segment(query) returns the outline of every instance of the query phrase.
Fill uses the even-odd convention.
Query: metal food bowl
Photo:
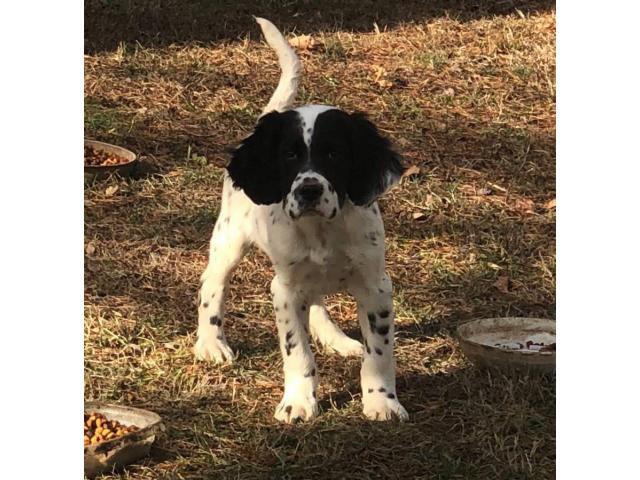
[[[547,319],[513,317],[484,319],[468,322],[458,327],[457,332],[459,342],[465,355],[476,364],[483,367],[492,367],[509,370],[536,371],[551,373],[555,372],[556,346],[556,321]]]
[[[85,139],[84,142],[85,147],[89,146],[97,150],[117,155],[127,160],[127,162],[114,165],[110,165],[102,166],[98,165],[94,166],[89,166],[85,164],[84,169],[85,177],[92,178],[102,178],[112,174],[117,174],[121,176],[129,176],[138,162],[136,154],[124,148],[114,145],[98,141]]]
[[[165,431],[160,416],[152,412],[136,408],[90,401],[85,403],[84,409],[85,413],[97,412],[102,414],[109,420],[115,420],[126,426],[135,425],[140,429],[113,439],[84,447],[84,473],[86,477],[93,478],[102,473],[110,472],[142,458],[148,455],[158,432]]]

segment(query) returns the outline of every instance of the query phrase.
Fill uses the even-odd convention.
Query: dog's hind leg
[[[361,356],[363,353],[363,345],[359,342],[347,336],[331,319],[321,297],[314,300],[310,309],[310,331],[313,338],[324,347],[336,352],[342,356]]]
[[[229,181],[225,181],[221,211],[216,222],[210,244],[209,261],[207,267],[202,275],[198,301],[198,321],[197,340],[194,348],[194,352],[197,358],[221,363],[226,361],[231,362],[234,357],[233,353],[226,340],[224,329],[225,298],[227,293],[230,276],[246,252],[248,243],[245,233],[241,227],[242,214],[234,204],[234,193]]]

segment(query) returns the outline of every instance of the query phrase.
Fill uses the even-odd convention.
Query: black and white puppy
[[[332,106],[312,105],[291,109],[300,76],[299,60],[279,31],[268,20],[257,18],[267,41],[277,53],[282,72],[279,84],[254,131],[232,154],[224,182],[221,210],[211,238],[209,263],[201,279],[197,340],[194,350],[198,358],[217,362],[232,361],[234,355],[227,343],[224,332],[224,302],[230,275],[251,244],[257,245],[270,258],[276,273],[271,289],[284,368],[284,395],[276,410],[275,418],[287,422],[312,418],[318,413],[317,398],[318,373],[309,342],[309,333],[321,344],[343,355],[362,355],[361,379],[364,413],[370,419],[408,418],[407,412],[398,401],[395,382],[394,339],[394,315],[391,280],[385,272],[384,229],[376,199],[400,179],[404,169],[390,144],[362,114],[349,114]],[[356,298],[364,346],[344,334],[331,320],[324,305],[324,296],[345,290]]]

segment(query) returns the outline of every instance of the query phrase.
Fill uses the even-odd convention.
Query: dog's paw
[[[220,338],[215,336],[206,335],[204,336],[199,336],[193,349],[193,351],[197,359],[217,363],[232,363],[235,357],[233,352],[226,342],[224,337]]]
[[[362,356],[364,349],[363,345],[358,341],[351,338],[345,335],[327,345],[328,348],[333,351],[344,357],[355,356]]]
[[[296,423],[300,421],[306,421],[310,420],[318,415],[318,404],[313,394],[309,395],[299,393],[295,395],[285,395],[281,402],[279,404],[274,415],[277,420],[287,423]]]
[[[395,419],[403,421],[409,418],[407,411],[399,402],[396,398],[389,398],[387,394],[383,393],[375,392],[365,397],[363,404],[363,412],[366,417],[371,420],[377,420],[381,421]]]

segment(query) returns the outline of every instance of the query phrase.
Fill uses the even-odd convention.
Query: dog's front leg
[[[392,285],[388,276],[384,275],[380,281],[358,286],[353,292],[358,306],[358,315],[365,346],[363,361],[361,368],[361,383],[363,395],[363,410],[366,417],[375,420],[386,420],[396,417],[402,420],[408,418],[408,414],[397,398],[395,375],[395,362],[393,354],[394,338],[394,313],[392,299]]]
[[[271,285],[279,339],[283,360],[285,384],[283,397],[276,410],[275,418],[288,423],[293,423],[299,420],[308,420],[317,415],[318,411],[316,393],[318,375],[313,355],[310,348],[308,331],[309,313],[310,306],[306,297],[276,276]]]

